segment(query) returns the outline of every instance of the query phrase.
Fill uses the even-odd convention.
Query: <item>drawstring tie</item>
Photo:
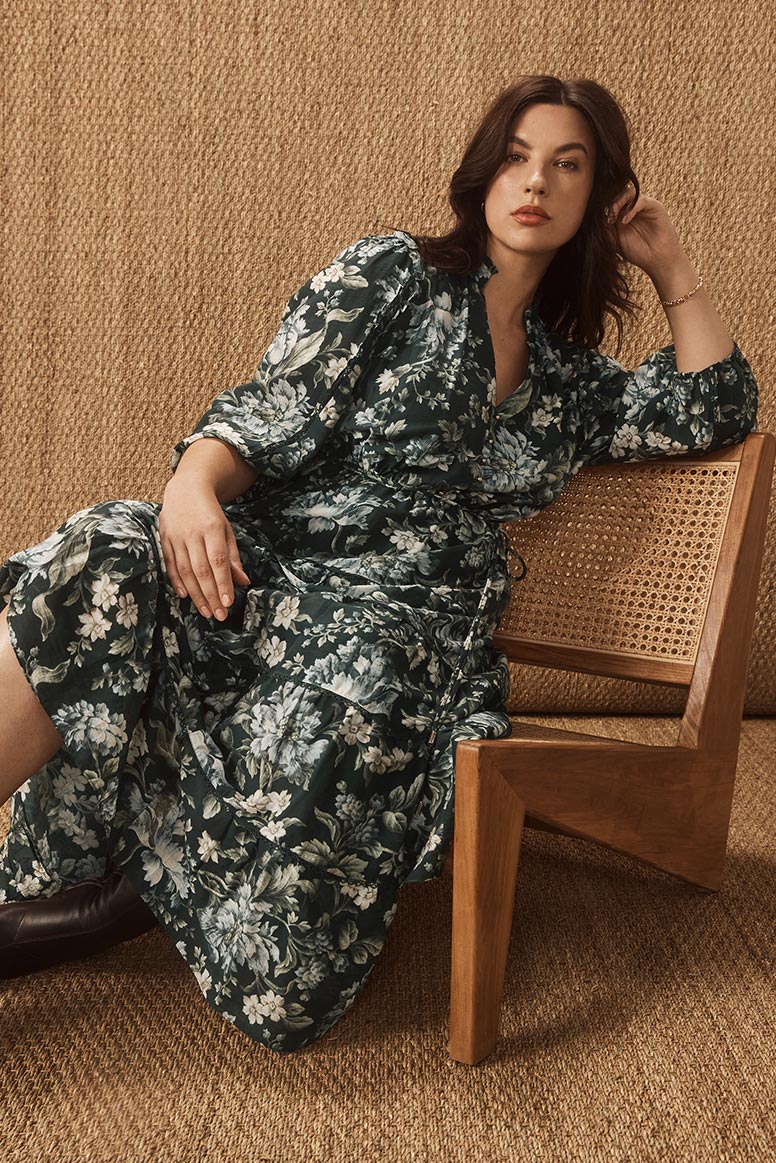
[[[507,551],[509,555],[518,558],[522,566],[522,573],[517,575],[512,573],[507,565],[508,576],[514,581],[520,581],[527,575],[527,567],[524,560],[521,556],[511,545],[507,545]]]
[[[473,639],[475,628],[481,612],[485,605],[489,591],[492,587],[493,579],[489,576],[485,583],[477,610],[472,620],[468,634],[459,652],[455,667],[451,676],[450,681],[439,706],[434,726],[427,740],[427,744],[431,746],[435,740],[443,713],[452,696],[454,690],[457,684],[456,679],[460,676],[462,659],[467,652]]]
[[[472,643],[476,626],[487,601],[489,591],[493,588],[494,578],[490,572],[482,591],[479,604],[473,618],[466,638],[460,649],[456,663],[447,688],[440,702],[432,731],[427,740],[427,744],[430,748],[437,735],[441,719],[457,685],[456,680],[462,675],[462,661],[467,654]],[[525,561],[517,551],[512,548],[511,544],[507,544],[508,556],[517,557],[522,566],[522,572],[518,574],[511,572],[507,564],[507,572],[511,581],[520,581],[527,575],[527,567]],[[491,563],[494,557],[491,553]]]

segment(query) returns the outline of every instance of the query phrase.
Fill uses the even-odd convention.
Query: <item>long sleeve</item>
[[[372,235],[348,245],[292,295],[284,309],[279,329],[250,381],[226,389],[218,395],[197,422],[193,431],[174,446],[169,465],[174,472],[186,447],[202,437],[215,437],[232,445],[258,474],[280,479],[293,477],[318,453],[347,406],[359,376],[382,330],[400,307],[402,293],[415,271],[406,241],[398,235]]]
[[[578,395],[581,425],[581,451],[587,464],[632,461],[713,450],[741,441],[757,427],[758,388],[752,369],[736,342],[731,353],[701,370],[678,372],[673,343],[653,352],[633,371],[623,368],[616,360],[593,349],[585,350],[578,380]]]

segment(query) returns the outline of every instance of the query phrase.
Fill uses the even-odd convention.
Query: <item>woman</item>
[[[529,517],[553,501],[582,465],[715,449],[743,439],[756,426],[757,387],[751,368],[717,314],[660,203],[639,193],[624,116],[613,96],[593,81],[525,76],[496,99],[468,145],[450,187],[457,226],[441,239],[417,238],[401,230],[366,236],[348,246],[290,297],[276,336],[250,381],[222,392],[173,452],[163,504],[110,500],[75,513],[46,540],[9,558],[0,569],[0,592],[7,604],[0,676],[14,709],[0,744],[25,737],[24,752],[2,776],[13,819],[0,862],[0,969],[12,977],[123,940],[159,921],[186,961],[208,1003],[245,1033],[279,1053],[297,1051],[323,1036],[354,1002],[384,944],[401,885],[439,875],[452,839],[455,750],[458,740],[509,734],[507,659],[490,642],[514,579],[500,522]],[[631,372],[598,351],[605,311],[632,313],[624,262],[647,271],[663,304],[674,339]]]

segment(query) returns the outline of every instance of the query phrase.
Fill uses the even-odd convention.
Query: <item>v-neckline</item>
[[[528,352],[528,369],[523,381],[500,401],[491,403],[491,414],[493,419],[531,382],[536,369],[535,350],[535,335],[540,325],[538,313],[532,305],[525,309],[523,318]],[[498,273],[498,269],[491,259],[486,255],[480,266],[473,274],[481,306],[483,329],[486,342],[486,350],[489,356],[489,366],[487,370],[492,373],[494,384],[496,377],[496,368],[495,351],[487,311],[487,305],[484,293],[484,286],[492,274]]]

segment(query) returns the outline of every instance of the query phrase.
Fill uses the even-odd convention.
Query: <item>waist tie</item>
[[[431,746],[436,738],[441,720],[462,675],[462,661],[471,646],[477,624],[483,617],[482,612],[487,602],[489,592],[494,586],[493,572],[490,567],[477,609],[471,621],[467,635],[459,651],[455,666],[447,687],[441,699],[431,732],[427,739],[427,746]],[[502,530],[509,556],[518,558],[522,566],[522,572],[518,574],[511,572],[507,563],[507,573],[511,581],[520,581],[527,575],[527,567],[525,561],[517,551],[513,549]],[[488,565],[492,566],[497,544],[495,540],[494,541]]]
[[[439,730],[441,720],[462,676],[462,662],[474,639],[477,622],[483,621],[483,610],[487,601],[487,596],[493,587],[493,572],[489,570],[477,608],[469,626],[469,631],[458,654],[453,672],[436,713],[432,730],[426,741],[429,748],[434,741]],[[520,573],[513,573],[507,563],[507,576],[513,581],[522,581],[528,571],[528,567],[518,551],[513,549],[505,534],[507,557],[517,557],[522,568]],[[496,551],[496,543],[494,541],[489,566],[493,563],[493,556]]]
[[[438,707],[431,731],[427,739],[428,748],[432,745],[438,733],[440,722],[462,675],[462,662],[472,643],[477,625],[483,618],[483,613],[490,591],[494,588],[495,580],[492,568],[498,542],[494,539],[488,561],[488,573],[477,608],[471,620],[467,634],[459,650],[454,669]],[[289,580],[303,592],[310,590],[305,582],[286,565],[269,540],[262,531],[256,530],[254,536],[274,557],[279,567]],[[527,568],[525,561],[512,547],[505,535],[506,547],[509,556],[518,558],[522,566],[522,572],[518,574],[511,572],[507,563],[507,574],[511,581],[520,581],[526,576]],[[338,573],[362,581],[358,576],[349,571],[338,569]]]

